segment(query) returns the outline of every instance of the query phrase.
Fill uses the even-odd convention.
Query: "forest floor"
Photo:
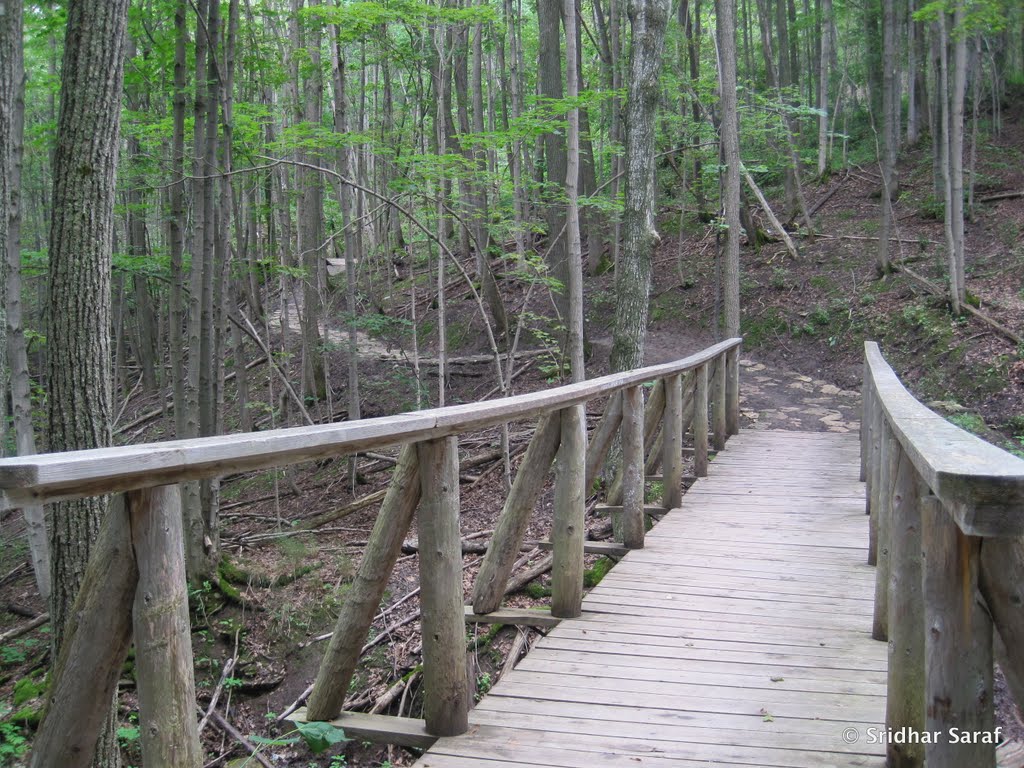
[[[904,271],[879,279],[875,266],[879,176],[872,168],[854,167],[819,184],[807,184],[808,203],[823,201],[814,217],[818,237],[799,237],[800,258],[792,259],[778,242],[744,250],[741,289],[745,343],[741,366],[742,428],[857,431],[863,340],[874,339],[913,393],[960,425],[1014,450],[1024,451],[1024,349],[976,318],[952,319],[943,301]],[[244,735],[287,737],[289,725],[274,723],[314,678],[330,631],[376,514],[376,505],[349,512],[346,506],[386,487],[392,462],[386,454],[360,458],[356,492],[348,486],[348,460],[328,460],[280,471],[226,477],[221,489],[224,550],[233,565],[237,591],[208,583],[193,591],[194,645],[201,705],[205,706],[227,659],[238,656],[219,708]],[[712,343],[715,311],[714,235],[708,226],[678,228],[679,211],[665,210],[660,217],[663,242],[656,255],[646,356],[649,364],[682,357]],[[412,535],[390,582],[348,705],[398,714],[415,714],[419,705],[418,562]],[[967,286],[982,312],[1018,334],[1024,334],[1024,196],[980,203],[968,228]],[[892,253],[917,274],[942,285],[943,230],[930,194],[930,158],[921,150],[908,152],[902,165],[902,192],[895,205],[899,240]],[[462,532],[467,546],[465,583],[468,591],[505,496],[502,462],[494,460],[499,434],[492,430],[462,438]],[[0,700],[8,710],[0,716],[0,763],[16,764],[17,738],[31,735],[20,723],[37,715],[48,657],[46,628],[0,642]],[[43,611],[26,564],[21,521],[12,514],[0,520],[0,632],[18,628]],[[377,339],[363,366],[364,417],[412,409],[415,397],[406,355],[396,355],[394,339]],[[1024,190],[1024,127],[1009,121],[1002,136],[980,145],[976,199],[1002,192]],[[313,756],[300,744],[265,744],[259,749],[277,765],[336,766],[409,765],[413,755],[400,749],[353,743],[331,756]],[[590,376],[606,372],[614,304],[611,275],[586,280]],[[470,643],[481,695],[498,678],[512,646],[521,646],[520,629],[473,628]],[[448,402],[469,402],[494,389],[488,365],[469,362],[454,367]],[[159,401],[136,397],[124,411],[122,441],[161,440],[167,432],[160,418],[133,425]],[[457,355],[485,352],[472,300],[456,299],[448,306],[458,333]],[[123,742],[129,765],[138,758],[138,729],[132,718],[133,684],[127,674],[122,687]],[[515,383],[517,393],[550,386],[551,360],[531,356]],[[547,538],[552,500],[550,486],[542,497],[526,537],[529,542]],[[211,727],[203,735],[210,754],[235,759],[244,753],[231,738]],[[1016,738],[1024,739],[1019,715],[1000,687],[999,719]],[[543,602],[549,587],[544,576],[508,599],[513,605]],[[510,425],[513,466],[525,450],[532,424]],[[303,522],[330,510],[345,512],[313,531],[298,531]],[[611,562],[588,556],[588,583],[595,584]],[[250,392],[268,385],[265,369],[251,371]],[[508,292],[509,310],[522,311],[522,293]],[[522,569],[542,561],[542,551],[524,553]],[[592,535],[604,534],[604,520],[587,518]],[[588,422],[597,423],[603,403],[588,405]],[[345,381],[345,360],[337,360],[333,381]],[[325,330],[329,340],[345,341],[339,327]],[[335,401],[343,401],[345,387],[338,385]]]

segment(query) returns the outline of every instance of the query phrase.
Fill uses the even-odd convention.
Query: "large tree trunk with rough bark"
[[[669,8],[669,0],[631,0],[628,10],[632,31],[632,39],[626,119],[625,200],[623,224],[623,248],[616,269],[616,313],[611,360],[612,371],[630,370],[643,364],[653,252],[660,239],[654,225],[654,161],[655,119],[660,92],[659,81]]]
[[[128,0],[70,0],[69,5],[55,154],[49,267],[48,400],[49,449],[56,452],[109,445],[111,416],[110,283],[113,237],[113,211],[118,151]],[[59,648],[106,502],[102,497],[55,504],[51,540],[52,560],[51,623],[54,650]],[[94,765],[109,767],[120,763],[113,718],[99,739]]]

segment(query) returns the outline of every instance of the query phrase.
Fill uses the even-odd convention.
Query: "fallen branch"
[[[304,404],[295,391],[285,374],[273,359],[269,349],[262,339],[253,325],[244,314],[240,316],[245,325],[228,312],[228,319],[255,342],[270,362],[272,368],[280,379],[285,389],[309,425],[315,424]]]
[[[236,648],[235,655],[227,660],[224,665],[220,678],[214,690],[205,713],[198,725],[198,731],[200,736],[208,724],[211,717],[218,703],[227,679],[232,673],[237,662],[237,646]]]
[[[216,711],[212,711],[210,717],[211,721],[223,732],[237,742],[258,762],[265,768],[275,768],[260,752],[261,747],[255,745],[247,739],[219,713]],[[197,705],[197,710],[202,711]]]
[[[1024,338],[1012,330],[1008,328],[966,302],[961,304],[961,308],[988,325],[1003,335],[1008,339],[1018,345],[1024,343]],[[946,292],[933,282],[899,263],[899,270],[913,279],[932,294],[939,296],[945,296]]]
[[[302,530],[312,530],[350,515],[384,499],[388,489],[383,489],[362,497],[343,507],[323,513],[300,523],[298,528]]]
[[[516,639],[513,642],[508,655],[505,660],[500,676],[503,678],[513,670],[524,650],[528,646],[529,628],[519,628]]]
[[[794,259],[799,259],[799,254],[793,241],[771,209],[767,201],[762,192],[746,168],[741,165],[741,171],[746,182],[755,195],[772,225],[779,234],[785,244],[787,249]]]
[[[820,208],[824,206],[839,190],[843,185],[845,181],[849,178],[849,172],[847,172],[832,189],[819,200],[813,204],[808,213],[809,217],[815,215]]]
[[[0,634],[0,645],[4,644],[9,641],[25,634],[45,624],[49,621],[49,613],[43,613],[25,625],[12,629]]]
[[[141,415],[129,423],[114,429],[114,434],[120,434],[143,425],[167,412],[174,410],[174,404],[172,399],[168,398],[164,406],[149,411]],[[261,357],[246,364],[246,371],[250,370],[266,362],[267,357]],[[224,384],[236,378],[236,372],[231,372],[224,377]]]
[[[837,235],[821,234],[817,236],[827,239],[837,239],[859,241],[877,242],[880,238],[875,236]],[[917,239],[899,238],[894,236],[887,239],[891,242],[916,245],[927,244],[938,246],[945,246],[945,244],[937,241],[925,239]]]
[[[382,695],[378,697],[370,711],[370,714],[378,714],[390,706],[394,701],[402,696],[407,689],[422,673],[417,670],[404,679],[400,679],[387,689]]]
[[[984,203],[1017,198],[1024,197],[1024,190],[1015,190],[1013,191],[1006,191],[980,197],[978,201]]]

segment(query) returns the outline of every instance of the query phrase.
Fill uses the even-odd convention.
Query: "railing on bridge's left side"
[[[693,427],[695,474],[706,474],[710,440],[718,450],[739,427],[738,371],[740,339],[731,339],[678,361],[509,398],[353,422],[0,460],[0,509],[99,494],[115,494],[95,545],[51,681],[47,711],[35,741],[30,764],[36,768],[88,766],[131,642],[135,642],[143,762],[148,766],[191,768],[203,764],[195,716],[195,694],[178,483],[401,445],[398,463],[308,702],[307,719],[328,720],[339,716],[364,643],[417,508],[425,697],[423,734],[404,726],[392,732],[414,744],[425,736],[453,735],[467,730],[470,699],[467,677],[459,504],[458,435],[515,420],[539,416],[540,421],[509,495],[474,588],[470,619],[484,619],[498,609],[544,476],[555,463],[555,510],[552,528],[553,588],[550,618],[574,616],[580,613],[583,583],[585,498],[618,430],[622,433],[623,463],[607,499],[620,517],[625,548],[643,547],[645,476],[661,462],[665,508],[677,507],[681,498],[683,433]],[[583,404],[603,395],[610,399],[588,447]],[[645,409],[642,386],[655,382]]]
[[[885,738],[889,768],[994,768],[996,761],[993,698],[993,643],[1000,651],[999,661],[1018,702],[1024,702],[1024,551],[1020,543],[1024,528],[1024,461],[956,427],[918,402],[901,384],[873,341],[865,345],[864,411],[861,435],[862,480],[866,480],[871,526],[870,560],[877,565],[873,637],[889,642],[888,695]]]

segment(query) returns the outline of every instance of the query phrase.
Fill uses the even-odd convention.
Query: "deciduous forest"
[[[916,395],[957,424],[1024,457],[1024,6],[1015,0],[0,0],[0,266],[4,286],[0,371],[4,457],[326,424],[504,397],[683,357],[716,341],[742,336],[741,428],[857,431],[863,341],[877,340]],[[404,454],[388,449],[182,483],[185,555],[203,765],[400,766],[414,763],[416,751],[341,740],[340,730],[299,734],[283,717],[304,704],[389,488],[403,481]],[[48,700],[48,681],[110,499],[94,497],[2,512],[0,531],[0,764],[25,765]],[[344,709],[420,717],[424,704],[416,537],[408,534],[373,619]],[[469,589],[533,435],[532,423],[512,421],[459,439],[463,564]],[[534,547],[551,525],[553,491],[540,480],[508,599],[525,607],[550,597],[550,555]],[[543,630],[467,624],[472,683],[481,697]],[[94,765],[139,765],[140,735],[133,655],[128,653]],[[623,450],[614,444],[587,493],[614,488]],[[612,561],[588,554],[585,585],[596,584]],[[1004,691],[999,715],[1022,736],[1019,711]],[[590,539],[622,535],[602,518],[587,516]],[[602,409],[591,402],[584,421],[598,431]]]

